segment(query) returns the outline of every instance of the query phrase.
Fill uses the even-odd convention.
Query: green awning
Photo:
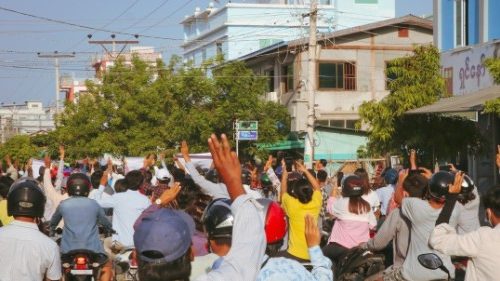
[[[304,141],[302,140],[287,140],[283,141],[279,141],[274,143],[268,144],[258,144],[259,147],[270,151],[280,150],[299,149],[304,149]]]

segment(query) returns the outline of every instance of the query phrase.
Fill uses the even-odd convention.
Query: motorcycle
[[[445,272],[448,276],[448,280],[451,280],[451,276],[449,270],[444,266],[443,262],[439,256],[433,253],[425,253],[427,254],[422,254],[417,257],[418,260],[420,264],[424,267],[428,269],[434,270],[439,269]]]
[[[339,261],[333,268],[337,281],[361,281],[373,276],[383,271],[385,268],[384,264],[385,260],[384,256],[375,254],[368,250],[365,250],[357,247],[351,249],[339,259]]]
[[[135,248],[125,248],[119,252],[116,256],[114,260],[115,278],[116,281],[139,281],[138,274],[138,265],[135,252]]]
[[[77,249],[61,255],[61,259],[62,265],[63,270],[64,280],[69,281],[95,281],[99,280],[100,275],[102,267],[107,261],[108,259],[106,255],[101,253],[97,253],[84,249]]]

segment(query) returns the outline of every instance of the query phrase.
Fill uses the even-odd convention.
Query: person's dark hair
[[[493,187],[488,190],[482,197],[483,202],[485,210],[486,209],[491,209],[494,215],[498,218],[500,218],[500,186],[496,186],[498,187]]]
[[[100,184],[100,181],[103,175],[103,171],[102,170],[98,170],[94,172],[90,177],[91,184],[94,189],[98,189]]]
[[[180,280],[185,281],[189,281],[189,277],[191,273],[191,248],[189,248],[185,255],[178,259],[171,262],[159,263],[151,263],[145,262],[139,259],[139,267],[138,272],[139,276],[139,280],[156,281],[176,281]],[[151,258],[161,258],[162,254],[155,251],[151,251],[151,253],[143,253],[141,254],[151,256]]]
[[[406,178],[403,183],[403,187],[406,192],[408,193],[409,197],[423,198],[425,195],[426,191],[428,187],[428,179],[422,175],[418,173],[410,173]]]
[[[310,202],[312,200],[313,190],[310,184],[307,179],[302,178],[293,182],[292,181],[291,187],[289,190],[289,194],[293,197],[299,200],[302,204],[306,204]]]
[[[272,258],[272,257],[276,257],[280,251],[280,250],[283,245],[284,240],[281,240],[275,243],[269,244],[266,245],[266,247],[265,254]]]
[[[336,177],[337,175],[337,186],[341,186],[342,181],[344,176],[344,173],[342,171],[338,171],[340,172],[337,172]]]
[[[320,162],[323,167],[326,167],[327,165],[327,160],[325,159],[320,159]]]
[[[151,183],[152,177],[153,179],[153,175],[152,172],[150,170],[146,170],[145,172],[144,170],[144,183]]]
[[[11,186],[14,182],[14,181],[11,177],[7,176],[0,176],[0,196],[6,199],[7,197],[8,192]]]
[[[363,186],[362,184],[363,190],[363,194],[368,194],[371,189],[370,187],[369,176],[367,171],[363,168],[357,168],[354,173],[356,175],[360,177],[363,181]]]
[[[356,196],[354,197],[349,197],[349,201],[348,208],[349,212],[356,214],[361,214],[368,213],[371,209],[370,204],[360,196]]]
[[[146,157],[148,159],[152,157],[156,162],[157,160],[157,155],[154,153],[148,153]]]
[[[174,166],[173,165],[170,169],[169,167],[169,172],[170,170],[174,181],[177,182],[183,182],[186,177],[185,172],[182,170]]]
[[[323,170],[319,170],[316,175],[317,179],[321,182],[325,182],[327,180],[328,176],[327,172]]]
[[[37,181],[42,182],[43,182],[43,178],[45,171],[45,166],[40,166],[39,169],[39,175],[36,179]]]
[[[114,189],[116,193],[124,192],[128,189],[128,185],[126,179],[119,179],[115,182],[114,187]]]
[[[212,199],[210,196],[206,195],[201,191],[200,187],[196,185],[192,179],[186,179],[180,183],[182,187],[178,195],[176,200],[178,204],[179,208],[183,210],[191,216],[195,222],[195,227],[198,231],[203,232],[204,228],[202,220],[202,216],[204,211]]]
[[[137,170],[133,170],[126,174],[125,178],[127,183],[128,189],[133,190],[135,191],[139,189],[139,188],[142,184],[144,180],[144,177],[141,171]]]
[[[232,243],[232,238],[230,237],[220,237],[211,239],[209,239],[213,241],[218,245],[226,245],[230,247],[231,247]]]

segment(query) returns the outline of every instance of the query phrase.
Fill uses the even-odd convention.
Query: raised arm
[[[111,194],[111,196],[103,196],[103,193],[106,185],[108,181],[109,175],[113,169],[108,167],[104,172],[102,176],[100,181],[100,185],[95,194],[95,198],[96,202],[102,207],[105,208],[114,208],[114,198]]]
[[[189,154],[189,149],[186,141],[181,142],[181,153],[186,163],[185,168],[189,173],[194,182],[199,186],[204,193],[213,197],[214,199],[219,198],[230,198],[230,195],[224,184],[217,184],[207,180],[199,174],[197,170],[191,161]]]
[[[296,162],[296,165],[297,169],[305,175],[312,187],[314,191],[320,191],[321,189],[320,185],[318,181],[308,170],[302,163],[298,162]]]
[[[396,187],[394,194],[394,201],[400,206],[404,197],[404,192],[403,183],[407,176],[408,176],[409,171],[408,169],[404,169],[399,172],[399,175]]]
[[[55,189],[59,191],[61,190],[64,174],[64,163],[65,153],[65,149],[63,145],[60,145],[59,148],[59,159],[60,159],[59,163],[58,170],[55,183]]]
[[[305,235],[311,262],[313,268],[311,272],[314,277],[314,280],[321,281],[329,281],[333,280],[332,263],[329,258],[325,257],[321,250],[319,246],[321,240],[320,231],[316,221],[318,221],[308,214],[305,217]]]
[[[282,196],[287,192],[288,182],[288,172],[286,168],[286,165],[285,160],[282,160],[282,170],[281,187],[280,194],[279,198],[281,202],[282,200]]]

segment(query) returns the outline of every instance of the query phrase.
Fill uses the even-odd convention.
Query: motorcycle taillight
[[[79,269],[77,270],[84,269],[88,269],[87,262],[87,258],[82,256],[75,258],[75,269]]]

